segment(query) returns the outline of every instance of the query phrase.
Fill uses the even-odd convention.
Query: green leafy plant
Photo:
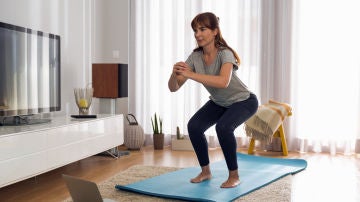
[[[155,112],[154,119],[151,117],[152,128],[153,130],[153,134],[162,134],[162,118],[161,120],[160,115],[158,118]]]

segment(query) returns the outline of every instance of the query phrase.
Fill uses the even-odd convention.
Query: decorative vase
[[[160,134],[153,134],[153,139],[154,149],[157,150],[162,150],[164,146],[164,134],[162,133]]]
[[[79,115],[89,115],[89,111],[92,101],[93,92],[93,88],[75,88],[74,91],[75,100],[77,105],[79,109]]]

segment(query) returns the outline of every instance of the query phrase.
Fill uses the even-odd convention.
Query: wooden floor
[[[55,202],[65,200],[69,195],[64,183],[61,178],[61,174],[67,174],[75,176],[99,183],[124,170],[131,166],[140,164],[145,165],[154,165],[161,166],[182,167],[197,166],[197,161],[194,153],[187,151],[173,151],[169,148],[154,151],[151,147],[146,147],[138,151],[131,151],[130,155],[124,156],[117,159],[107,156],[95,156],[76,162],[41,175],[0,189],[0,201],[28,202],[37,201]],[[287,158],[302,158],[308,161],[308,166],[306,170],[295,175],[292,187],[292,202],[333,201],[351,202],[360,201],[360,156],[349,156],[337,155],[333,156],[325,154],[308,154],[290,153]],[[221,149],[210,150],[210,157],[211,161],[223,160],[223,155]],[[282,158],[281,153],[257,152],[256,155],[268,156]],[[238,152],[246,153],[245,149]],[[26,164],[23,168],[26,169]]]

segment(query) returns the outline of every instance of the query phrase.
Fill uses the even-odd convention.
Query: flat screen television
[[[61,91],[60,78],[61,74],[60,55],[60,36],[19,26],[9,24],[0,22],[0,117],[3,120],[10,118],[28,117],[30,115],[53,112],[61,110]]]

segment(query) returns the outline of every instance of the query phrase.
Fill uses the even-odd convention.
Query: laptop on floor
[[[63,174],[62,176],[66,184],[71,196],[73,200],[73,202],[115,202],[114,200],[102,198],[102,197],[98,188],[96,184],[93,182],[85,180],[71,176]]]

